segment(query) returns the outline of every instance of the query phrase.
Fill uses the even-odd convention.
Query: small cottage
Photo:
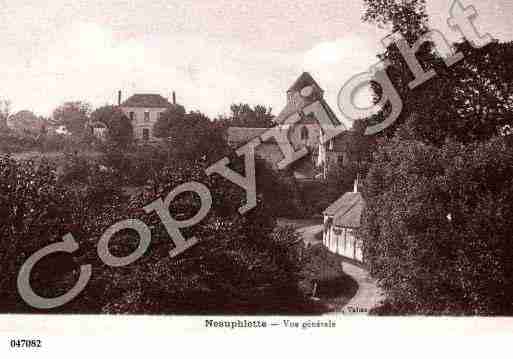
[[[347,192],[340,198],[327,208],[323,213],[324,221],[323,244],[332,252],[357,261],[362,262],[363,260],[362,245],[361,241],[356,238],[356,231],[360,226],[361,215],[365,206],[364,200],[360,193],[355,190],[354,192]]]

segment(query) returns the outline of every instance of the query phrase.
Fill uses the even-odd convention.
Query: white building
[[[326,209],[323,213],[324,221],[323,244],[332,252],[363,263],[362,243],[356,236],[356,232],[360,226],[361,216],[366,203],[360,193],[355,191],[346,193]]]
[[[175,94],[173,91],[173,103],[169,102],[169,100],[158,94],[134,94],[121,104],[121,92],[119,92],[119,106],[126,116],[129,118],[133,128],[134,140],[152,141],[157,139],[153,135],[153,126],[164,112],[176,105],[177,107]]]

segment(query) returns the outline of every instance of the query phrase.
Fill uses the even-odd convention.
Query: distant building
[[[360,228],[362,212],[365,206],[365,201],[359,192],[354,191],[346,193],[331,205],[323,212],[324,220],[323,243],[330,251],[351,259],[361,262],[363,261],[362,243],[356,236],[356,231]]]
[[[164,112],[174,106],[177,106],[175,93],[173,91],[173,97],[172,104],[169,100],[158,94],[134,94],[125,101],[121,103],[121,90],[118,96],[118,103],[120,108],[129,119],[133,128],[134,139],[145,141],[152,141],[157,139],[153,135],[153,126]]]
[[[275,122],[281,126],[286,126],[299,117],[302,118],[292,126],[288,135],[291,142],[296,148],[307,147],[311,152],[318,153],[318,148],[322,134],[319,121],[326,121],[335,126],[343,126],[324,99],[324,91],[308,72],[303,72],[299,77],[286,92],[287,99],[287,103],[284,109],[276,117]],[[304,112],[305,108],[317,102],[322,107],[325,118],[320,119],[313,115],[306,115]]]
[[[303,72],[286,92],[287,104],[274,120],[279,128],[287,133],[287,138],[295,149],[307,148],[310,155],[307,159],[300,160],[293,164],[296,177],[303,179],[314,179],[319,173],[323,178],[325,170],[321,167],[327,162],[325,146],[321,146],[321,139],[323,135],[319,121],[325,121],[337,127],[344,126],[339,120],[323,98],[324,92],[318,84],[308,72]],[[229,144],[234,147],[238,147],[265,132],[267,128],[254,128],[230,127],[227,131],[227,139]],[[269,161],[274,167],[283,157],[278,145],[272,141],[267,141],[256,148],[257,155]],[[304,109],[316,104],[321,109],[318,115],[324,118],[317,118],[315,114],[304,114]]]

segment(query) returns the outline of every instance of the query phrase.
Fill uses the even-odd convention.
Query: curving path
[[[377,306],[383,298],[382,292],[378,287],[375,280],[369,276],[368,271],[357,265],[344,261],[343,264],[343,268],[344,272],[353,278],[358,284],[358,290],[354,297],[341,309],[344,314],[355,314],[366,315],[369,310]]]
[[[352,277],[358,284],[358,290],[354,297],[340,310],[341,313],[359,315],[366,315],[369,310],[378,305],[383,298],[383,295],[381,291],[378,287],[375,280],[371,278],[367,270],[348,261],[345,261],[341,256],[341,264],[345,273]],[[323,230],[323,225],[314,225],[298,228],[297,230],[302,236],[305,243],[310,244],[319,243],[320,239],[315,236]]]

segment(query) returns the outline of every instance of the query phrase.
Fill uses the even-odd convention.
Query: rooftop
[[[343,227],[356,228],[360,227],[360,222],[362,213],[365,206],[365,201],[359,192],[347,192],[324,211],[323,214],[330,217],[333,217],[333,224],[336,226]]]
[[[121,104],[122,107],[136,107],[159,108],[165,108],[173,106],[168,100],[162,96],[158,94],[134,94]]]
[[[320,86],[318,84],[308,72],[303,72],[293,84],[287,91],[288,92],[294,92],[302,90],[303,88],[307,86],[314,85],[320,89],[322,90]]]

